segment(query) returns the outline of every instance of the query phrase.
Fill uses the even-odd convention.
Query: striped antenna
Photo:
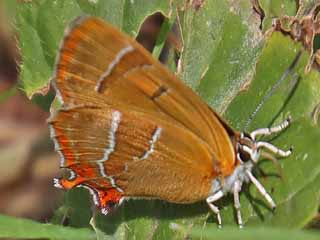
[[[288,76],[293,70],[297,64],[301,56],[302,52],[303,51],[299,51],[293,61],[281,77],[273,86],[264,97],[258,105],[254,112],[251,115],[248,119],[244,127],[244,131],[247,131],[247,129],[257,114],[265,103],[273,94],[282,83]]]

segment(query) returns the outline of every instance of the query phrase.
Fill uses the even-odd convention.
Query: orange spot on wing
[[[69,189],[73,188],[78,185],[85,181],[84,177],[78,176],[77,177],[71,180],[67,179],[59,179],[59,182],[60,184],[63,188],[68,190]]]
[[[98,190],[100,205],[100,207],[103,208],[107,209],[108,211],[113,209],[112,208],[116,205],[119,204],[120,199],[123,197],[122,193],[121,193],[117,190],[114,188],[112,188],[105,191],[100,190],[99,192]]]
[[[85,185],[93,190],[97,195],[98,204],[99,208],[101,208],[103,213],[105,214],[109,212],[115,207],[118,205],[121,199],[124,195],[115,188],[111,186],[110,182],[108,180],[100,178],[95,180],[85,181],[84,184]]]
[[[71,32],[65,40],[64,38],[64,45],[62,50],[61,48],[59,63],[57,71],[57,78],[61,79],[65,79],[67,75],[68,71],[68,63],[72,62],[73,57],[74,58],[75,54],[77,51],[76,50],[84,36],[84,33],[79,29],[76,28],[71,30]]]
[[[88,179],[97,178],[101,177],[98,171],[96,166],[93,165],[96,163],[87,163],[83,162],[81,163],[77,163],[76,160],[74,153],[70,147],[68,138],[60,128],[54,127],[56,135],[56,140],[58,141],[59,145],[59,151],[61,151],[65,161],[63,166],[60,167],[65,167],[71,170],[75,173],[75,177],[73,179],[63,178],[59,179],[59,184],[65,189],[70,189],[88,180]]]
[[[96,163],[85,163],[81,162],[81,163],[76,164],[72,166],[68,166],[68,168],[72,169],[73,171],[77,173],[77,175],[82,176],[86,179],[90,179],[99,178],[101,177],[101,175],[98,168],[96,167]]]

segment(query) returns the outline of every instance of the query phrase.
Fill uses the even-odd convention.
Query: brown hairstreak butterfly
[[[70,170],[70,176],[55,179],[55,186],[67,189],[81,186],[88,189],[93,196],[94,203],[106,214],[125,199],[136,197],[161,199],[169,202],[187,204],[205,200],[210,208],[217,216],[218,224],[222,225],[219,208],[213,204],[228,193],[233,194],[238,224],[242,225],[239,196],[243,183],[253,183],[273,209],[276,205],[263,186],[252,174],[253,167],[259,161],[261,148],[284,158],[291,154],[291,150],[284,151],[265,141],[256,140],[258,136],[264,136],[279,132],[289,126],[290,118],[275,127],[258,129],[248,134],[235,131],[197,95],[133,39],[122,33],[102,20],[94,17],[80,17],[74,21],[67,30],[60,49],[52,82],[62,106],[58,111],[53,113],[48,121],[56,151],[61,155],[61,167]]]

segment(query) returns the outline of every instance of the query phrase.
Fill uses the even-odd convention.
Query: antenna
[[[294,59],[290,65],[281,77],[272,87],[267,93],[258,105],[254,112],[251,114],[244,127],[244,131],[246,131],[248,127],[251,123],[254,118],[265,103],[273,94],[282,83],[288,76],[293,70],[297,64],[302,54],[302,53],[301,49],[297,54]]]

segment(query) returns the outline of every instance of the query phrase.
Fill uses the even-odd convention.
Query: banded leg
[[[216,214],[218,223],[218,227],[221,228],[222,224],[222,222],[219,208],[212,203],[218,200],[224,196],[224,194],[221,190],[217,192],[214,195],[210,196],[206,199],[206,201],[211,210]]]
[[[240,208],[241,208],[240,204],[239,193],[241,190],[241,184],[239,180],[236,180],[234,184],[233,192],[234,202],[234,206],[236,211],[239,228],[241,228],[243,227],[243,223]]]
[[[265,188],[263,186],[252,174],[249,170],[246,170],[246,173],[250,180],[256,187],[260,193],[267,201],[270,205],[272,209],[275,209],[276,205],[272,198],[271,197],[267,192]]]
[[[288,157],[292,152],[292,148],[288,149],[290,150],[285,151],[275,146],[270,143],[261,141],[258,141],[256,145],[258,149],[263,148],[264,148],[281,157]]]
[[[289,126],[291,122],[291,117],[289,116],[288,118],[278,125],[270,128],[263,128],[257,129],[249,134],[253,140],[255,140],[257,136],[261,135],[264,136],[268,136],[274,133],[276,133],[280,132]]]

